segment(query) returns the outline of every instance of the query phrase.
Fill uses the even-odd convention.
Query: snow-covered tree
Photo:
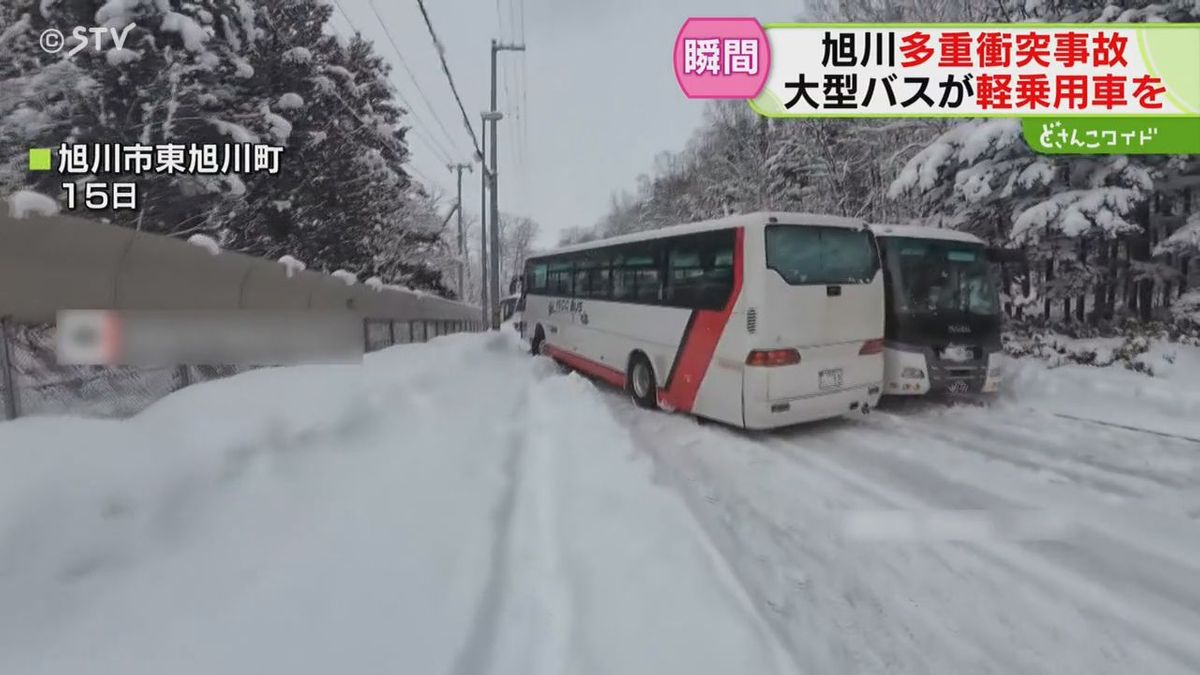
[[[500,277],[502,293],[506,293],[512,279],[523,271],[526,259],[534,252],[536,240],[540,232],[540,227],[537,222],[527,217],[502,214],[500,221],[501,254]]]
[[[206,235],[224,248],[277,259],[286,254],[306,261],[311,269],[344,269],[359,276],[443,291],[440,268],[428,251],[441,248],[442,229],[428,224],[429,196],[409,176],[405,114],[388,79],[389,66],[361,36],[340,39],[329,29],[331,6],[320,0],[209,0],[176,2],[9,0],[0,4],[0,196],[28,188],[52,195],[60,192],[61,175],[26,171],[26,148],[83,143],[267,143],[284,147],[279,172],[197,176],[181,174],[104,175],[101,180],[137,183],[140,210],[90,213],[120,225],[177,236]],[[86,49],[69,59],[43,53],[36,39],[43,28],[81,25],[124,26],[136,22],[123,48]],[[412,248],[401,251],[388,250],[399,243]]]
[[[1062,301],[1061,319],[1111,318],[1118,307],[1147,321],[1156,305],[1167,305],[1175,283],[1182,290],[1180,266],[1186,268],[1187,261],[1152,259],[1151,246],[1180,224],[1192,201],[1186,190],[1200,175],[1200,164],[1192,160],[1151,156],[1045,156],[1035,154],[1022,139],[1018,119],[969,120],[954,125],[911,158],[889,189],[890,197],[914,203],[927,221],[979,234],[997,245],[1025,247],[1036,274],[1025,275],[1025,295],[1030,293],[1029,283],[1038,284],[1045,318],[1053,318],[1053,303]],[[1194,20],[1197,7],[1191,3],[1126,3],[1122,5],[1078,0],[1067,2],[996,3],[997,18],[1054,21],[1117,21]]]

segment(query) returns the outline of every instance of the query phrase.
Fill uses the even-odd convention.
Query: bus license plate
[[[843,380],[843,369],[833,369],[823,370],[819,372],[819,388],[823,390],[841,388]]]

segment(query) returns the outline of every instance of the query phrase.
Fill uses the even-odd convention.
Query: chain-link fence
[[[249,369],[235,366],[185,366],[157,368],[58,365],[55,351],[55,331],[53,325],[24,325],[0,319],[0,420],[10,420],[21,416],[66,414],[93,417],[125,417],[135,414],[166,395],[188,385],[229,376]],[[394,321],[366,319],[363,328],[365,350],[369,352],[395,345],[427,341],[437,336],[478,330],[478,322],[451,320]]]

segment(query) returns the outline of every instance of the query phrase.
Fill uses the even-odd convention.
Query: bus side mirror
[[[518,292],[523,286],[523,275],[514,275],[510,281],[509,288],[509,294],[514,294]]]

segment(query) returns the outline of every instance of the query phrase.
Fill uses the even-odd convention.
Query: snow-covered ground
[[[781,432],[751,435],[700,425],[686,417],[642,414],[614,394],[609,406],[655,458],[665,482],[681,492],[779,637],[805,671],[817,673],[1200,673],[1200,444],[1062,417],[1064,410],[1092,419],[1150,428],[1174,418],[1173,431],[1196,430],[1195,401],[1200,400],[1200,368],[1161,381],[1117,367],[1052,369],[1031,360],[1011,366],[1017,375],[1010,391],[990,407],[947,406],[920,401],[886,405],[866,420],[829,422]]]
[[[1032,361],[1016,365],[1013,389],[989,408],[908,403],[866,417],[753,435],[636,408],[619,394],[523,354],[514,334],[453,336],[370,354],[364,367],[313,367],[261,370],[179,391],[126,422],[35,418],[0,424],[0,673],[601,673],[606,674],[787,673],[1196,673],[1200,662],[1200,444],[1073,419],[1079,417],[1152,428],[1173,418],[1183,427],[1200,396],[1200,375],[1185,355],[1162,380],[1118,369],[1049,368]]]
[[[274,673],[791,673],[786,653],[680,498],[652,482],[650,462],[605,408],[601,393],[579,376],[562,377],[551,363],[524,356],[513,333],[496,336],[453,336],[369,355],[364,367],[305,367],[257,371],[180,390],[126,422],[31,417],[0,425],[0,673],[245,674]]]

